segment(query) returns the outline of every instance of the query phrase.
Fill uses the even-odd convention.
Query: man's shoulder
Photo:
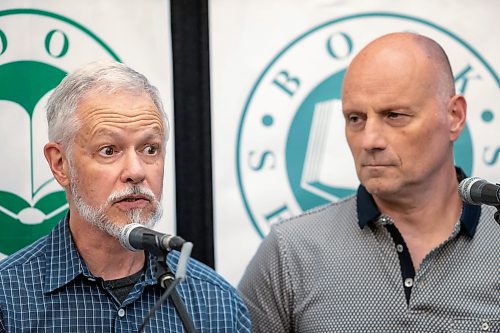
[[[220,324],[225,325],[225,331],[238,332],[249,332],[251,325],[247,308],[237,290],[230,284],[212,268],[194,259],[189,258],[186,271],[186,279],[178,285],[178,290],[180,294],[185,300],[188,307],[192,306],[199,308],[201,312],[210,313],[216,309],[213,318],[212,323],[217,322],[217,326],[221,329]],[[172,251],[167,258],[167,262],[172,271],[176,271],[180,254],[176,251]]]
[[[313,208],[291,218],[276,223],[273,227],[278,233],[288,233],[305,232],[309,235],[315,231],[335,229],[357,225],[357,223],[346,223],[349,222],[357,222],[356,200],[356,196],[354,195],[337,201]]]
[[[12,271],[17,271],[17,274],[20,274],[20,272],[25,271],[24,267],[30,266],[29,271],[34,269],[33,265],[39,265],[43,262],[45,257],[46,241],[47,236],[41,238],[33,243],[18,251],[12,254],[6,258],[0,261],[0,276],[10,276]],[[16,277],[20,279],[20,276]]]
[[[222,291],[226,291],[231,293],[235,291],[234,287],[232,286],[221,276],[212,268],[197,260],[189,257],[186,273],[187,277],[196,281],[209,285]],[[175,251],[172,251],[167,258],[169,266],[175,271],[176,271],[179,258],[179,252]]]

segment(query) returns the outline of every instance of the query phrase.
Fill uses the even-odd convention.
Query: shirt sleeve
[[[251,328],[251,323],[249,315],[249,313],[246,306],[239,296],[237,297],[236,312],[236,319],[235,328],[234,332],[241,333],[248,333],[252,332]]]
[[[274,227],[269,234],[259,247],[255,255],[249,264],[240,282],[238,287],[249,310],[253,328],[253,332],[273,332],[277,333],[282,332],[291,332],[293,324],[292,317],[293,296],[290,276],[287,263],[286,251],[280,243],[280,238]]]

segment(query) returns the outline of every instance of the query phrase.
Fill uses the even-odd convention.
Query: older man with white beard
[[[96,62],[83,67],[67,76],[55,90],[48,102],[47,113],[50,142],[45,145],[44,153],[54,177],[65,190],[69,205],[69,213],[54,229],[52,233],[0,262],[0,332],[126,332],[137,331],[147,314],[164,291],[155,278],[156,262],[152,255],[143,251],[132,252],[124,248],[117,239],[124,227],[134,222],[152,228],[162,215],[160,202],[163,182],[165,147],[169,133],[168,121],[157,90],[144,76],[122,64],[114,62]],[[178,285],[177,290],[195,329],[201,332],[250,332],[250,325],[247,309],[234,289],[211,269],[196,261],[190,259],[185,281]],[[182,318],[170,300],[163,303],[151,320],[148,328],[156,332],[184,332]],[[170,252],[166,261],[169,268],[175,272],[179,256],[177,252]]]

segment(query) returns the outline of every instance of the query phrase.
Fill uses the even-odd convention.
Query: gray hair
[[[157,108],[164,121],[165,133],[165,143],[168,139],[169,133],[169,123],[157,88],[150,83],[146,77],[125,65],[119,62],[111,61],[99,61],[90,63],[76,70],[65,77],[55,89],[48,101],[47,106],[48,135],[50,141],[62,144],[66,151],[70,153],[73,140],[81,125],[76,115],[76,111],[81,100],[88,92],[107,93],[111,94],[117,91],[126,91],[136,93],[145,93],[149,95]]]

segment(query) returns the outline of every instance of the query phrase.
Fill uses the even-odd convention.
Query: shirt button
[[[484,331],[489,331],[490,327],[488,322],[483,322],[480,327],[481,330]]]
[[[404,286],[409,288],[413,286],[413,280],[412,278],[408,278],[404,280]]]
[[[397,244],[396,247],[397,252],[402,253],[404,249],[403,245],[401,244]]]
[[[118,311],[118,316],[121,317],[125,316],[125,310],[122,308],[121,307]]]

